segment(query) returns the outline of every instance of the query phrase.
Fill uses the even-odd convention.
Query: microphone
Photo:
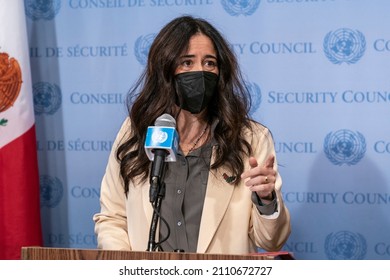
[[[161,183],[165,166],[165,162],[172,162],[176,161],[176,156],[178,148],[179,139],[178,134],[175,128],[176,126],[176,121],[170,114],[164,114],[156,119],[154,126],[149,126],[147,129],[144,148],[149,160],[153,161],[150,176],[150,202],[154,202],[157,197],[159,187]]]

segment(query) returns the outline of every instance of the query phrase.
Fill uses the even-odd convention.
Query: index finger
[[[275,156],[274,155],[271,155],[271,157],[270,155],[266,161],[265,166],[267,168],[273,168],[275,160]]]

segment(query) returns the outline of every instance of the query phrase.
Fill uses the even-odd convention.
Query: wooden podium
[[[218,254],[181,253],[173,252],[124,251],[89,249],[54,248],[44,247],[22,247],[21,252],[21,259],[24,260],[294,260],[293,256],[288,252],[278,252],[260,253],[240,255]]]

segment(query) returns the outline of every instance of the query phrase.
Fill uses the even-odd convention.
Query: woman
[[[161,205],[161,220],[158,229],[159,249],[166,251],[182,250],[186,252],[240,254],[254,252],[259,248],[270,251],[280,250],[290,234],[290,217],[281,197],[281,178],[278,172],[272,136],[267,128],[248,117],[248,94],[242,78],[236,58],[228,43],[214,27],[205,20],[184,15],[168,23],[159,33],[150,48],[147,67],[129,96],[129,116],[123,124],[116,139],[101,186],[101,212],[94,216],[95,226],[99,248],[106,249],[144,251],[147,247],[153,208],[149,201],[149,175],[151,163],[143,149],[148,126],[152,126],[157,118],[166,112],[175,118],[180,141],[177,161],[167,163],[164,175],[166,193]]]

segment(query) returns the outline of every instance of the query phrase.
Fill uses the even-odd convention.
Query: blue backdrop
[[[390,133],[388,128],[390,96],[390,80],[387,71],[390,67],[390,2],[385,0],[257,0],[242,1],[222,0],[56,0],[47,1],[25,0],[30,49],[41,185],[41,205],[45,245],[55,247],[97,248],[92,215],[99,211],[100,183],[114,138],[127,113],[124,103],[126,94],[143,69],[151,42],[162,26],[175,17],[185,14],[204,17],[224,33],[237,54],[254,102],[251,112],[253,118],[267,125],[273,133],[283,181],[283,194],[292,217],[292,235],[283,249],[293,253],[297,259],[390,259],[390,184]]]

